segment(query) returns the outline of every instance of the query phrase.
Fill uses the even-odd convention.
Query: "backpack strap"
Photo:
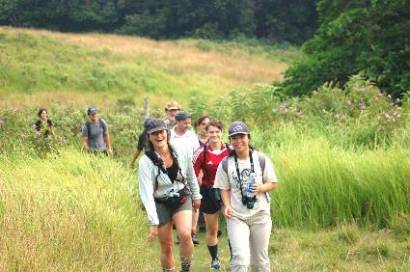
[[[99,123],[100,125],[103,129],[103,131],[107,129],[107,124],[106,126],[105,120],[104,120],[100,118],[99,119]],[[91,123],[88,119],[85,124],[87,128],[88,134],[90,131],[91,127]]]
[[[260,166],[262,171],[262,183],[264,184],[266,183],[264,179],[263,178],[265,167],[266,162],[266,158],[265,155],[259,152],[257,152],[259,163]],[[270,196],[268,192],[265,192],[265,196],[268,202],[269,204],[270,202]]]
[[[208,148],[207,144],[204,144],[203,149],[203,155],[201,167],[203,171],[203,175],[204,177],[207,173],[206,172],[206,166],[207,154]]]
[[[150,150],[146,150],[145,153],[145,154],[152,162],[155,166],[157,166],[158,171],[156,176],[155,179],[155,183],[154,190],[157,190],[158,186],[158,178],[161,172],[162,172],[165,174],[167,174],[167,172],[165,168],[164,167],[162,159],[157,156],[155,152]]]
[[[263,176],[265,168],[266,159],[264,155],[259,152],[257,152],[258,156],[259,164],[261,168],[262,172],[262,176]],[[265,183],[264,180],[263,183]]]
[[[228,173],[228,158],[230,157],[226,157],[221,161],[222,167],[222,168],[227,175]]]

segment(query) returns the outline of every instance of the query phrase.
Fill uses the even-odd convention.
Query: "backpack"
[[[99,118],[99,123],[100,125],[103,129],[103,131],[107,129],[107,127],[105,121],[103,119]],[[90,132],[91,126],[91,121],[87,120],[85,124],[85,125],[87,128],[88,133]]]

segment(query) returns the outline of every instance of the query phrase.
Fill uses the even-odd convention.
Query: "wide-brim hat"
[[[167,103],[165,109],[166,110],[180,110],[180,105],[175,101],[171,101]]]

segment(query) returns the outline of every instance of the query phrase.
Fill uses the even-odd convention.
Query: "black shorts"
[[[205,186],[206,185],[201,185],[200,189],[200,193],[202,196],[201,202],[200,211],[206,214],[214,214],[220,210],[221,204],[222,203],[216,203],[214,199],[210,196],[210,193],[211,187]]]

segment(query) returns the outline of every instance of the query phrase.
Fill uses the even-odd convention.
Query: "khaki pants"
[[[227,220],[227,230],[231,248],[231,272],[247,272],[249,264],[251,267],[253,272],[270,272],[270,262],[268,252],[269,241],[272,227],[272,223],[269,211],[261,211],[246,220],[243,220],[236,217]]]

